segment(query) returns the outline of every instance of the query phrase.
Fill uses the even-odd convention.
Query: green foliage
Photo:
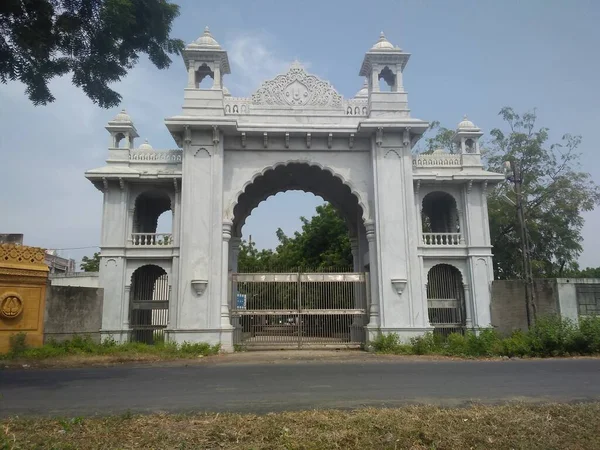
[[[504,129],[496,128],[490,132],[491,138],[484,152],[488,170],[503,173],[504,163],[511,160],[519,162],[523,175],[522,187],[525,217],[531,249],[532,269],[535,277],[589,276],[594,277],[600,276],[600,269],[587,269],[585,274],[579,272],[576,262],[582,250],[581,231],[584,223],[582,212],[592,210],[600,201],[600,190],[589,173],[581,171],[579,147],[582,137],[565,134],[559,143],[549,144],[549,129],[537,126],[535,111],[519,115],[511,107],[503,107],[499,113],[505,124]],[[491,239],[493,247],[495,275],[497,279],[523,278],[521,244],[515,204],[515,195],[512,183],[501,183],[488,194],[488,205]],[[439,122],[433,122],[430,130],[435,132],[435,136],[425,139],[426,146],[425,153],[441,147],[453,153],[451,142],[452,131],[439,126]]]
[[[100,252],[95,252],[91,258],[84,256],[80,265],[81,270],[85,272],[98,272],[100,265]]]
[[[242,242],[238,259],[238,270],[242,272],[257,272],[272,269],[280,270],[304,268],[314,269],[343,268],[351,267],[353,261],[347,227],[343,219],[335,208],[329,203],[316,207],[316,215],[309,220],[301,216],[302,226],[302,231],[295,233],[293,237],[286,236],[281,229],[276,230],[279,244],[275,252],[271,250],[257,250],[253,243]]]
[[[136,342],[130,342],[119,344],[112,339],[106,339],[100,343],[96,343],[88,336],[75,336],[71,339],[59,342],[51,341],[40,347],[30,348],[25,345],[24,333],[20,333],[11,340],[11,351],[6,355],[0,356],[6,359],[13,359],[18,358],[39,360],[44,359],[62,357],[72,355],[116,355],[151,354],[168,358],[186,358],[213,355],[220,351],[220,345],[212,345],[205,343],[191,343],[185,342],[179,345],[174,342],[165,342],[153,345]]]
[[[548,128],[537,128],[535,111],[519,115],[513,109],[506,107],[499,111],[509,130],[495,129],[491,131],[492,141],[487,156],[489,170],[501,172],[505,161],[515,160],[520,163],[523,176],[522,184],[525,218],[531,244],[532,269],[536,277],[561,276],[564,270],[575,263],[582,250],[581,230],[584,222],[581,212],[592,210],[600,202],[600,192],[589,173],[580,171],[580,155],[577,150],[582,137],[564,134],[560,143],[549,144]],[[496,277],[504,279],[522,276],[522,259],[520,249],[520,240],[515,209],[505,198],[516,199],[510,183],[502,183],[489,194],[488,204]]]
[[[14,356],[18,356],[22,354],[26,351],[28,347],[26,343],[26,332],[20,332],[10,336],[9,338],[10,354]]]
[[[562,318],[556,315],[538,318],[527,334],[531,348],[531,353],[536,356],[560,356],[567,355],[575,351],[575,338],[576,328],[570,320]]]
[[[402,344],[398,335],[394,333],[388,334],[380,334],[371,342],[371,346],[374,352],[385,354],[410,354],[412,349],[411,346]]]
[[[178,54],[184,45],[182,40],[169,38],[173,21],[179,14],[179,6],[166,0],[45,0],[29,1],[5,0],[0,3],[0,81],[5,82],[18,80],[25,84],[28,97],[36,105],[44,105],[55,100],[48,87],[49,81],[54,77],[72,73],[73,84],[82,90],[94,103],[106,108],[118,105],[122,97],[107,85],[121,80],[138,61],[140,54],[145,53],[157,68],[162,69],[171,65],[170,54]]]
[[[481,329],[478,333],[468,332],[464,334],[454,333],[445,338],[440,335],[430,333],[411,339],[409,344],[403,344],[397,334],[380,335],[370,344],[373,350],[380,353],[425,355],[432,354],[467,357],[545,357],[575,355],[587,355],[600,354],[600,317],[589,317],[580,319],[579,326],[575,326],[570,320],[561,318],[557,316],[547,316],[539,319],[528,332],[518,331],[513,332],[509,337],[503,338],[493,329]]]

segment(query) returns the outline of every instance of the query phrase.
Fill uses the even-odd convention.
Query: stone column
[[[378,289],[378,271],[376,238],[375,225],[374,221],[370,220],[365,223],[366,233],[369,248],[370,282],[370,295],[369,322],[367,327],[373,330],[380,327],[380,301]]]
[[[187,88],[196,88],[195,79],[195,64],[193,61],[189,61],[188,64],[188,81]]]
[[[214,76],[213,85],[213,89],[221,89],[221,78],[220,67],[216,64],[213,72]]]
[[[463,245],[465,244],[465,224],[463,210],[461,209],[457,209],[457,213],[458,217],[460,232],[460,244]]]
[[[231,329],[230,311],[229,304],[230,291],[229,288],[229,243],[231,236],[232,223],[228,221],[223,222],[222,243],[222,265],[221,302],[220,314],[221,320],[221,328],[226,329]]]
[[[372,92],[378,92],[380,91],[379,82],[379,72],[377,67],[373,67],[372,70]]]
[[[132,233],[134,232],[134,218],[135,206],[133,205],[132,204],[128,210],[127,221],[127,238],[126,242],[128,243],[132,243],[133,245],[133,237]],[[134,201],[133,197],[131,201]]]
[[[238,258],[240,250],[241,241],[241,237],[232,237],[229,244],[230,250],[230,268],[229,272],[232,274],[238,272]],[[237,344],[241,342],[242,327],[239,314],[231,317],[231,324],[234,329],[233,343]],[[231,296],[230,294],[231,308],[234,309],[237,307],[237,282],[232,279],[231,286]]]
[[[123,330],[128,330],[130,326],[129,319],[129,314],[131,301],[130,297],[131,291],[130,292],[131,286],[127,284],[124,288],[124,296],[122,304],[122,316]]]
[[[473,327],[473,323],[472,316],[473,318],[472,307],[473,305],[470,291],[470,287],[467,283],[463,283],[464,296],[465,308],[465,325],[467,330],[471,330]]]

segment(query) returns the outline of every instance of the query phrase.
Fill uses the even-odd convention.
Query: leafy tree
[[[121,80],[137,63],[140,53],[146,53],[153,64],[160,69],[168,67],[171,62],[169,54],[178,54],[183,47],[183,41],[169,37],[173,20],[179,15],[179,6],[165,0],[3,0],[0,4],[0,79],[2,83],[18,80],[25,84],[28,97],[36,105],[44,105],[55,100],[48,87],[48,82],[54,77],[72,73],[73,84],[82,89],[93,102],[106,108],[118,105],[122,99],[118,93],[109,88],[108,84]]]
[[[505,161],[514,160],[519,162],[523,175],[522,185],[525,217],[531,248],[532,269],[536,277],[562,276],[564,270],[575,263],[582,250],[581,230],[584,222],[581,212],[592,210],[600,201],[600,191],[589,174],[580,170],[580,154],[577,150],[582,137],[565,134],[559,143],[548,145],[548,128],[537,128],[535,111],[519,115],[512,108],[506,107],[500,111],[500,115],[508,126],[508,130],[492,129],[491,147],[487,155],[489,170],[501,172]],[[514,206],[507,202],[506,197],[514,200],[515,196],[510,183],[502,183],[489,196],[488,202],[496,275],[500,278],[511,278],[521,275],[522,269],[518,223]]]
[[[532,267],[535,277],[546,277],[563,276],[570,270],[577,270],[576,261],[582,250],[581,230],[584,222],[581,212],[592,210],[600,201],[600,190],[591,178],[590,174],[580,170],[580,155],[577,150],[582,137],[565,134],[559,143],[549,144],[548,129],[536,125],[536,111],[519,115],[511,107],[504,107],[499,113],[506,125],[506,129],[493,128],[488,148],[484,151],[488,171],[502,172],[506,161],[514,160],[520,163],[523,174],[522,186],[525,216],[531,248]],[[497,278],[508,279],[522,276],[522,257],[520,239],[513,187],[511,183],[501,183],[488,194],[488,205],[495,274]],[[436,136],[425,140],[429,148],[447,147],[449,132],[434,121],[432,131],[437,130]]]
[[[444,149],[451,153],[456,153],[456,147],[452,140],[455,132],[451,129],[446,128],[441,126],[439,121],[432,121],[428,131],[437,131],[433,137],[430,136],[425,139],[426,150],[422,153],[431,153],[438,149]]]
[[[84,256],[80,265],[81,270],[85,272],[98,272],[100,265],[100,252],[95,252],[92,257]]]
[[[275,252],[271,250],[264,250],[258,251],[253,244],[242,242],[238,259],[238,270],[248,272],[255,272],[265,270],[281,270],[302,268],[307,269],[324,269],[347,268],[352,266],[352,256],[348,230],[344,220],[333,206],[329,204],[324,204],[316,208],[316,215],[309,220],[301,216],[302,230],[291,237],[285,235],[281,229],[276,231],[279,242]]]
[[[593,268],[589,267],[585,269],[581,270],[577,264],[573,264],[573,267],[568,270],[566,270],[562,273],[561,277],[578,278],[600,278],[600,267]]]

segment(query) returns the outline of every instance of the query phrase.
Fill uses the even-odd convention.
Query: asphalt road
[[[226,411],[262,413],[272,411],[324,408],[352,408],[364,406],[397,406],[406,404],[429,403],[452,406],[473,402],[492,403],[511,401],[577,401],[600,400],[600,359],[559,360],[461,361],[411,361],[328,363],[321,362],[266,364],[203,364],[188,366],[164,366],[31,370],[0,370],[0,415],[48,414],[70,416],[130,412],[155,412]]]

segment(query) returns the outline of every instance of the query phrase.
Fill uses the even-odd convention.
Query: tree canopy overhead
[[[184,46],[183,40],[170,38],[172,22],[179,14],[179,6],[166,0],[1,0],[0,5],[0,81],[5,82],[18,80],[25,84],[28,97],[36,105],[45,105],[55,100],[48,86],[49,81],[55,77],[71,73],[73,84],[82,89],[93,102],[104,108],[112,107],[120,104],[121,96],[110,88],[108,84],[121,80],[137,62],[141,53],[147,54],[151,62],[159,69],[167,68],[171,63],[170,54],[178,54]]]

